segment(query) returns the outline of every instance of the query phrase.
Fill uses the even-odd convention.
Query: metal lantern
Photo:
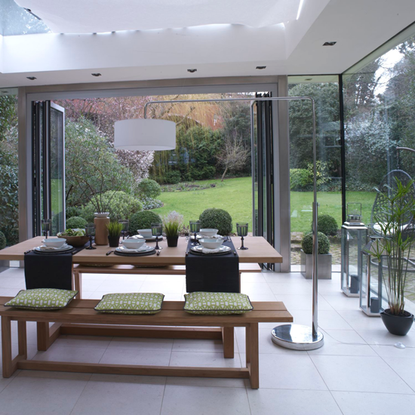
[[[369,316],[380,316],[380,312],[387,308],[386,293],[383,292],[383,282],[384,278],[387,278],[388,270],[388,256],[384,249],[382,237],[372,237],[368,244],[364,247],[363,251],[362,260],[363,264],[360,287],[360,307],[365,314]]]
[[[341,228],[341,288],[344,294],[350,297],[359,297],[360,283],[362,272],[362,250],[367,241],[367,235],[368,229],[361,220],[361,212],[360,214],[354,209],[348,216],[348,221],[344,222]],[[357,206],[362,204],[353,204]],[[349,204],[347,208],[349,209]]]

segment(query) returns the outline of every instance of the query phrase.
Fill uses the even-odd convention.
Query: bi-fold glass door
[[[59,232],[64,230],[65,225],[65,112],[63,108],[49,101],[40,101],[32,103],[32,144],[33,192],[33,235],[42,235],[42,221],[46,220],[50,220],[50,234],[55,235]]]

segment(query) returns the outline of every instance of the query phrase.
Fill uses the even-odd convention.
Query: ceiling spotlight
[[[91,75],[95,77],[99,77],[103,75],[100,73],[91,73]]]
[[[258,70],[261,70],[266,69],[266,66],[256,66],[257,71]]]
[[[30,80],[32,81],[37,79],[37,78],[33,76],[30,76],[26,78]]]
[[[322,45],[325,46],[333,46],[338,42],[334,41],[329,41],[327,42],[326,42]]]
[[[197,71],[197,69],[193,68],[195,69],[188,69],[186,70],[190,73],[193,73]]]

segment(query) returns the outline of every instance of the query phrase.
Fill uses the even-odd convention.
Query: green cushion
[[[242,314],[246,312],[251,311],[253,307],[248,296],[244,294],[238,293],[202,292],[194,292],[189,294],[185,294],[185,301],[184,310],[189,313],[194,314],[224,315],[231,314]]]
[[[78,293],[78,291],[48,288],[21,290],[14,298],[5,304],[6,307],[10,307],[35,310],[55,310],[65,308]]]
[[[162,303],[164,298],[164,294],[158,293],[118,293],[114,294],[110,294],[104,295],[102,299],[95,308],[96,311],[103,313],[130,314],[155,314],[161,311]]]

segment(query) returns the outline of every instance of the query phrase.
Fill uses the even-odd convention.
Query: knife
[[[106,255],[107,256],[108,256],[115,251],[111,250],[107,252]]]

